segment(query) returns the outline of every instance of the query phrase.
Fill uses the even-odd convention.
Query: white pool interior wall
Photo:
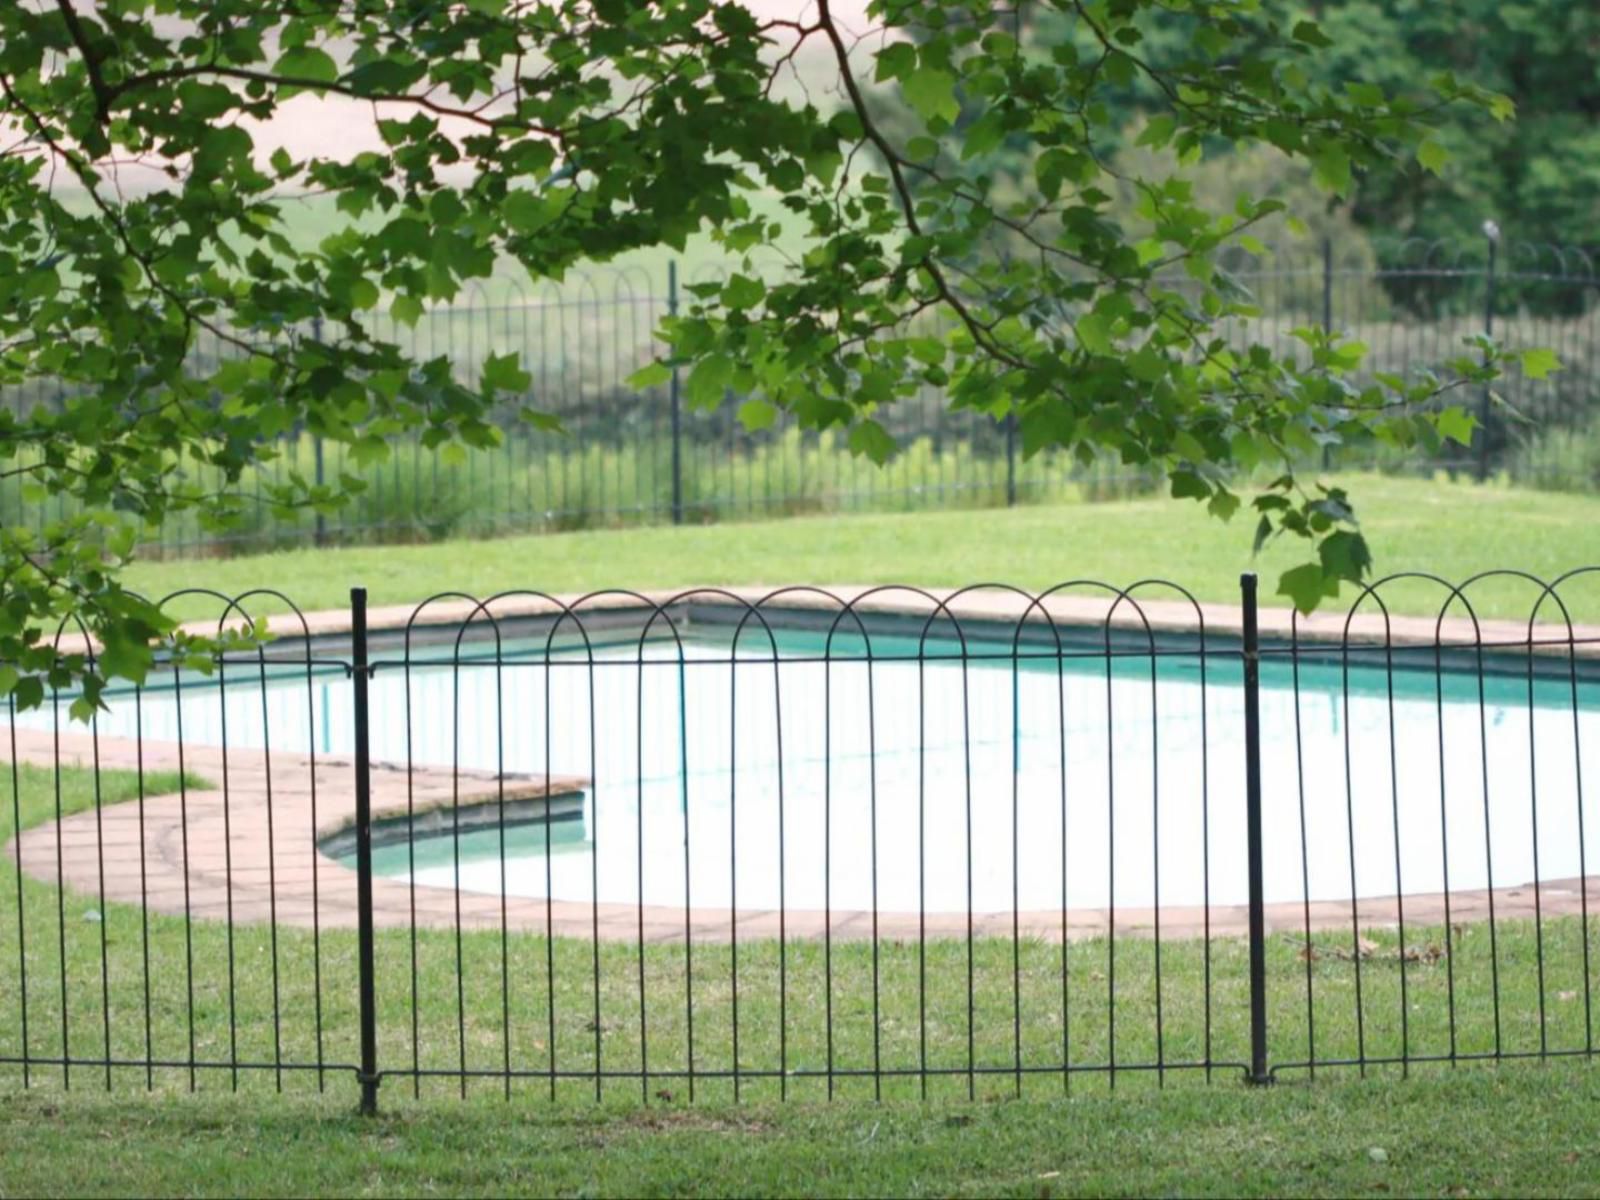
[[[373,760],[588,778],[582,847],[509,854],[468,857],[458,876],[463,889],[531,896],[570,900],[726,907],[806,909],[966,912],[1245,902],[1243,697],[1237,659],[1212,658],[1203,690],[1194,656],[1151,659],[1121,659],[1108,682],[1104,659],[949,661],[772,661],[762,646],[732,667],[725,639],[677,647],[659,642],[600,650],[593,661],[380,669],[371,686]],[[1284,665],[1267,670],[1262,699],[1266,897],[1269,902],[1441,892],[1496,885],[1541,879],[1568,879],[1596,861],[1600,713],[1589,698],[1574,709],[1566,682],[1540,683],[1541,704],[1529,709],[1524,688],[1500,685],[1480,708],[1476,680],[1447,687],[1442,701],[1428,688],[1345,687],[1337,669],[1303,673],[1297,700]],[[184,740],[235,745],[347,756],[353,748],[351,689],[342,674],[276,679],[263,700],[248,671],[234,670],[226,688],[186,687],[181,714]],[[145,738],[177,739],[179,713],[171,691],[148,691],[137,714]],[[133,736],[135,706],[124,696],[98,721],[102,736]],[[457,880],[451,864],[419,870],[418,883],[447,887]]]

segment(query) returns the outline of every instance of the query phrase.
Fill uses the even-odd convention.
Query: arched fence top
[[[1497,277],[1508,279],[1538,279],[1600,285],[1595,248],[1532,240],[1504,240],[1492,245],[1486,237],[1463,239],[1436,239],[1414,238],[1375,241],[1376,275],[1380,278],[1395,275],[1470,275],[1486,273],[1493,248]]]
[[[1266,244],[1257,250],[1230,243],[1217,251],[1217,266],[1237,280],[1302,277],[1314,280],[1328,271],[1340,277],[1367,276],[1378,282],[1411,276],[1447,278],[1480,276],[1488,270],[1491,246],[1486,237],[1441,239],[1412,237],[1361,239],[1308,237]],[[1498,278],[1556,281],[1600,286],[1600,248],[1532,240],[1503,240],[1494,246],[1495,271]],[[1179,271],[1170,277],[1177,283],[1187,278]]]
[[[803,584],[760,589],[713,586],[653,592],[613,587],[568,597],[536,589],[505,589],[487,596],[444,590],[412,605],[382,610],[373,628],[375,670],[501,661],[597,660],[597,647],[625,643],[640,662],[650,645],[664,645],[682,662],[694,658],[690,643],[712,629],[738,661],[784,659],[783,634],[807,630],[822,637],[822,658],[840,661],[927,657],[935,643],[947,643],[954,657],[1019,655],[1024,642],[1059,653],[1146,656],[1229,653],[1239,630],[1236,606],[1205,602],[1176,580],[1150,577],[1122,586],[1091,578],[1070,579],[1043,589],[988,581],[947,589],[901,584],[832,589]],[[1265,611],[1265,640],[1295,645],[1517,648],[1523,646],[1580,648],[1600,640],[1600,624],[1584,586],[1600,584],[1600,566],[1579,566],[1550,580],[1515,568],[1488,569],[1456,581],[1428,572],[1396,572],[1367,582],[1308,618],[1289,607]],[[263,641],[223,651],[228,660],[319,667],[343,662],[338,612],[307,613],[283,590],[263,587],[233,594],[198,585],[171,592],[156,603],[190,617],[179,631],[202,638],[262,634]],[[56,647],[94,660],[99,648],[86,621],[68,614],[51,633]],[[893,640],[904,648],[889,656],[874,643]],[[213,610],[209,617],[190,616],[200,603]],[[333,650],[315,648],[332,638]]]

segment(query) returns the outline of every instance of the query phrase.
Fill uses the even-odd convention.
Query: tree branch
[[[923,237],[923,230],[915,209],[915,201],[902,170],[900,157],[873,120],[865,100],[853,75],[848,51],[832,17],[829,0],[818,0],[818,24],[832,46],[841,75],[841,82],[862,125],[864,135],[877,148],[887,164],[907,225],[914,237]],[[987,326],[975,317],[965,302],[950,284],[943,270],[931,253],[925,253],[917,260],[931,278],[941,299],[951,307],[979,345],[994,358],[1020,370],[1028,369],[1027,362],[1011,353],[993,339]]]
[[[102,126],[110,120],[110,105],[114,92],[107,86],[100,68],[100,59],[91,46],[85,29],[70,0],[57,0],[57,6],[60,11],[69,35],[83,58],[91,89],[96,99],[97,117]]]

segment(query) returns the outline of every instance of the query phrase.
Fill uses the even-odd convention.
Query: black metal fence
[[[574,1101],[620,1094],[653,1101],[1017,1095],[1325,1070],[1594,1054],[1590,907],[1600,729],[1600,567],[1545,583],[1505,571],[1455,585],[1403,575],[1366,589],[1348,611],[1308,621],[1258,606],[1251,576],[1234,605],[1201,604],[1175,583],[1069,584],[1038,594],[997,587],[736,593],[438,596],[413,609],[369,611],[358,589],[347,613],[304,616],[278,593],[179,592],[165,604],[206,627],[259,617],[275,635],[256,652],[219,659],[210,673],[162,668],[82,726],[68,718],[68,694],[8,718],[0,954],[0,1075],[23,1087],[359,1089],[364,1106],[447,1090]]]
[[[1154,475],[1110,461],[1085,465],[1066,455],[1024,458],[1012,427],[981,414],[951,411],[935,390],[896,405],[884,418],[904,450],[883,470],[855,458],[834,434],[802,430],[787,416],[756,432],[739,423],[737,396],[711,411],[689,409],[677,382],[639,394],[626,381],[659,351],[654,330],[680,304],[678,272],[670,265],[659,278],[634,270],[587,276],[531,294],[509,283],[475,291],[459,306],[433,309],[412,329],[376,317],[374,332],[425,358],[447,355],[464,379],[475,379],[486,355],[516,352],[533,379],[529,394],[503,412],[504,445],[456,464],[415,441],[399,445],[385,465],[364,469],[347,462],[341,447],[303,434],[284,438],[278,456],[237,485],[254,502],[240,527],[221,537],[181,518],[164,525],[150,549],[170,554],[320,543],[426,540],[458,535],[838,511],[998,505],[1128,495],[1159,487]],[[1552,347],[1565,365],[1547,380],[1506,379],[1503,406],[1473,396],[1484,431],[1474,449],[1427,461],[1405,456],[1357,455],[1325,465],[1505,476],[1534,486],[1586,490],[1600,486],[1600,365],[1597,358],[1600,285],[1589,257],[1575,250],[1485,242],[1473,244],[1406,243],[1377,255],[1365,242],[1278,253],[1266,259],[1241,254],[1224,264],[1262,313],[1225,331],[1233,340],[1295,352],[1294,329],[1311,324],[1348,331],[1370,349],[1367,370],[1404,374],[1457,356],[1464,337],[1486,330],[1512,345]],[[322,484],[353,474],[367,486],[340,515],[283,519],[262,499],[265,486],[292,471]],[[45,524],[63,512],[64,499],[28,502],[18,481],[0,482],[0,521]],[[38,380],[3,397],[14,406],[61,403],[60,390]],[[566,433],[535,431],[516,416],[524,403],[559,416]],[[203,335],[196,351],[201,366],[233,351]]]

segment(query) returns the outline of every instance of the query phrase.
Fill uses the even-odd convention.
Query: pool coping
[[[93,809],[27,829],[8,843],[5,851],[29,877],[107,902],[126,903],[173,916],[325,929],[356,928],[356,873],[325,853],[326,841],[354,820],[353,764],[349,758],[221,748],[17,729],[17,757],[46,766],[55,761],[150,772],[182,769],[225,785]],[[411,928],[516,930],[598,940],[657,943],[759,939],[919,940],[1002,936],[1057,941],[1107,936],[1243,938],[1248,933],[1248,907],[1239,905],[1059,909],[1014,913],[938,913],[700,908],[606,902],[544,901],[431,887],[380,877],[372,880],[374,921],[379,929]],[[1269,935],[1419,925],[1588,914],[1588,892],[1600,897],[1600,876],[1479,889],[1358,900],[1282,901],[1265,906]],[[373,764],[371,808],[379,821],[445,808],[496,805],[504,789],[519,801],[567,799],[587,782],[573,777],[495,777],[491,773]]]
[[[721,611],[719,623],[727,624],[728,611],[748,613],[753,635],[764,612],[839,613],[838,629],[847,635],[857,627],[849,614],[1010,627],[1037,637],[1053,629],[1104,630],[1160,646],[1159,638],[1173,635],[1235,641],[1243,635],[1243,610],[1239,604],[1149,597],[1151,593],[1176,594],[1174,585],[1148,580],[1122,591],[1084,580],[1040,595],[994,583],[957,589],[864,584],[715,586],[555,595],[511,591],[478,602],[452,593],[415,604],[377,606],[367,610],[367,628],[380,657],[383,646],[405,641],[431,642],[478,622],[538,622],[547,627],[564,616],[575,635],[578,627],[571,616],[609,628],[643,614],[664,613],[660,634],[670,635],[673,610]],[[1537,655],[1600,661],[1600,625],[1456,616],[1423,617],[1378,611],[1297,613],[1292,607],[1264,606],[1258,610],[1258,628],[1264,652],[1276,652],[1297,643],[1324,646],[1438,648],[1446,650],[1530,649]],[[348,642],[353,627],[350,609],[268,614],[260,624],[276,641]],[[216,634],[218,621],[185,621],[179,629],[196,637]],[[68,651],[95,647],[91,639],[71,633],[60,643]],[[1069,593],[1067,587],[1094,589],[1089,595]]]

